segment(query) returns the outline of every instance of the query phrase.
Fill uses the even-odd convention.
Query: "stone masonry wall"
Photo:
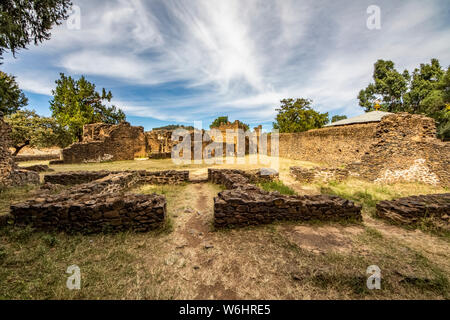
[[[348,200],[335,196],[322,195],[314,196],[288,196],[282,195],[277,192],[266,192],[255,186],[250,183],[252,174],[250,177],[240,174],[238,170],[214,170],[210,169],[208,173],[209,180],[214,183],[219,183],[224,185],[229,189],[219,193],[214,199],[214,225],[219,228],[224,227],[237,227],[269,223],[281,220],[292,220],[299,221],[314,220],[335,221],[345,219],[361,219],[361,207]]]
[[[348,170],[343,168],[311,168],[295,167],[291,167],[290,170],[291,175],[295,177],[297,181],[304,183],[311,183],[317,181],[325,182],[332,181],[342,181],[346,179],[350,174]]]
[[[418,222],[424,218],[434,218],[440,221],[440,226],[450,230],[450,193],[444,194],[420,195],[397,199],[392,201],[382,201],[377,204],[376,209],[376,216],[396,222],[410,224]]]
[[[124,230],[145,231],[161,227],[164,222],[166,210],[166,202],[164,197],[156,194],[145,195],[123,194],[124,190],[139,182],[140,178],[138,172],[124,172],[111,174],[101,179],[75,186],[68,189],[57,195],[44,195],[20,204],[11,205],[11,213],[14,219],[14,223],[19,226],[30,225],[39,230],[76,232],[85,233],[93,233],[105,231],[120,231]]]
[[[189,180],[189,171],[177,171],[173,170],[165,171],[158,171],[154,172],[142,170],[140,171],[88,171],[68,172],[64,172],[53,174],[44,175],[44,182],[47,183],[65,185],[73,185],[90,182],[106,177],[111,174],[118,174],[122,172],[131,173],[135,173],[138,177],[140,183],[157,184],[178,184],[186,182]]]
[[[435,138],[436,126],[433,119],[420,115],[414,115],[406,113],[399,113],[383,117],[382,121],[378,124],[375,137],[376,141],[370,147],[360,161],[350,164],[347,169],[358,174],[365,179],[382,183],[405,182],[419,182],[436,185],[450,186],[450,143],[441,141]]]
[[[83,142],[76,143],[67,148],[63,149],[62,154],[63,161],[68,164],[75,163],[100,162],[107,161],[133,160],[135,157],[146,156],[146,140],[143,127],[134,127],[125,121],[117,125],[98,124],[88,125],[84,127]]]
[[[279,156],[292,159],[316,162],[334,166],[350,163],[361,159],[375,141],[376,123],[369,123],[367,124],[358,124],[346,126],[324,128],[300,133],[281,133],[279,137]]]

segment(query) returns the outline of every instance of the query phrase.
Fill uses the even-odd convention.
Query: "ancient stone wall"
[[[95,124],[84,126],[83,141],[74,144],[67,148],[63,149],[62,156],[64,163],[81,163],[109,161],[132,160],[136,157],[144,157],[147,153],[146,139],[143,127],[134,127],[125,121],[117,125]]]
[[[156,194],[146,195],[123,194],[124,190],[139,182],[140,178],[138,172],[123,172],[109,175],[101,179],[72,187],[56,195],[45,195],[20,204],[11,205],[11,212],[16,226],[30,225],[39,230],[61,231],[87,233],[93,233],[105,231],[120,231],[125,230],[146,231],[163,226],[166,210],[166,202],[164,197]]]
[[[369,123],[367,124],[358,124],[346,126],[324,128],[300,133],[280,133],[279,138],[279,156],[292,159],[308,161],[334,166],[350,163],[361,159],[375,141],[376,123]]]
[[[57,154],[41,154],[39,155],[19,155],[14,157],[14,161],[17,162],[37,161],[44,161],[57,160],[61,158],[61,155]]]
[[[251,173],[244,175],[238,170],[216,170],[210,169],[208,173],[209,180],[214,183],[219,183],[226,186],[229,189],[221,192],[214,199],[214,225],[219,228],[222,227],[236,227],[269,223],[282,220],[293,220],[297,221],[316,220],[333,221],[349,219],[353,219],[357,220],[361,219],[361,207],[350,201],[334,196],[323,195],[313,196],[288,196],[282,195],[277,192],[266,192],[249,182],[259,180],[258,174]]]
[[[19,186],[27,184],[39,184],[40,180],[39,174],[35,172],[19,169],[15,163],[11,154],[9,150],[10,140],[9,136],[11,131],[11,129],[8,124],[4,122],[3,115],[0,115],[0,187],[11,186]]]
[[[323,182],[334,181],[342,181],[349,177],[350,174],[348,170],[343,168],[311,168],[295,167],[291,167],[290,170],[291,175],[295,177],[297,181],[304,183],[311,183],[317,181]]]
[[[291,168],[291,172],[299,181],[308,183],[314,181],[342,180],[349,176],[358,176],[366,180],[384,183],[407,182],[418,182],[435,185],[450,186],[450,143],[436,139],[436,127],[433,119],[420,115],[414,115],[406,113],[398,113],[385,116],[379,123],[353,125],[309,131],[301,134],[288,134],[280,137],[280,156],[292,155],[285,150],[299,150],[293,157],[305,160],[328,163],[331,168],[319,168],[307,169],[295,167]],[[312,135],[312,138],[304,138],[308,135]],[[304,144],[305,139],[309,142]],[[346,165],[344,169],[341,165]]]
[[[424,116],[405,113],[399,113],[386,116],[378,124],[376,130],[375,141],[370,147],[367,152],[360,160],[347,166],[348,170],[358,173],[362,178],[382,183],[405,182],[419,182],[436,185],[450,186],[450,143],[441,141],[435,138],[436,131],[435,120]]]
[[[444,194],[420,195],[397,199],[392,201],[381,201],[376,206],[376,215],[379,217],[400,223],[411,224],[419,222],[424,218],[434,218],[439,221],[439,226],[444,228],[450,230],[450,193]]]
[[[154,172],[150,171],[141,170],[139,171],[89,171],[64,172],[53,174],[44,175],[44,182],[47,183],[63,185],[73,185],[95,181],[113,174],[128,173],[133,173],[137,175],[139,183],[158,184],[180,184],[189,181],[189,171],[177,171],[173,170],[163,171],[158,171]]]

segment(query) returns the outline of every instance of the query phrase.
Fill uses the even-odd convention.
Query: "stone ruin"
[[[113,172],[101,171],[99,172],[71,172],[54,174],[45,176],[44,191],[34,199],[18,204],[11,205],[11,218],[16,226],[30,225],[37,230],[88,233],[96,233],[105,231],[114,232],[128,230],[143,232],[163,227],[166,213],[166,197],[157,194],[141,195],[127,193],[126,189],[141,183],[168,183],[172,184],[181,183],[189,179],[189,171],[167,171],[157,172],[135,171]],[[55,184],[71,186],[58,194],[52,194]]]
[[[58,161],[51,161],[50,164],[67,164],[112,161],[133,160],[137,157],[146,157],[146,139],[143,127],[134,127],[125,121],[116,125],[112,125],[100,123],[85,125],[83,129],[83,137],[82,142],[72,144],[71,146],[62,150],[62,159]]]
[[[32,171],[21,169],[18,167],[13,158],[9,149],[10,143],[10,135],[11,129],[9,125],[3,120],[3,116],[4,115],[0,114],[0,187],[11,186],[20,186],[28,184],[40,184],[40,178],[38,173]]]
[[[306,196],[286,196],[276,192],[267,192],[257,187],[254,183],[276,179],[278,175],[264,175],[260,173],[231,170],[208,169],[208,178],[210,182],[224,185],[228,190],[221,192],[214,199],[214,224],[216,228],[229,227],[238,227],[270,223],[276,221],[304,221],[313,220],[330,221],[353,220],[361,220],[361,206],[357,205],[351,201],[335,196],[324,195]]]
[[[405,113],[398,113],[385,116],[376,126],[374,132],[371,128],[366,134],[374,137],[366,141],[368,145],[364,154],[355,161],[347,163],[344,167],[324,167],[309,169],[294,166],[290,170],[292,175],[299,181],[309,183],[315,181],[343,180],[349,176],[356,176],[369,181],[383,183],[408,182],[419,182],[434,185],[450,186],[450,144],[436,139],[436,128],[434,120],[424,116]],[[372,129],[373,124],[369,124]]]
[[[437,194],[413,196],[398,199],[390,201],[381,201],[376,206],[376,214],[378,217],[386,219],[396,223],[407,224],[413,224],[420,223],[421,219],[432,218],[437,222],[437,226],[450,231],[450,193],[445,194]]]
[[[127,122],[123,122],[115,125],[101,123],[85,125],[83,129],[82,141],[74,144],[62,150],[60,160],[52,160],[50,164],[67,164],[97,162],[129,160],[147,157],[154,159],[160,159],[171,158],[174,147],[181,142],[172,140],[173,130],[155,130],[145,133],[143,127],[136,127],[132,126]],[[224,150],[226,141],[225,136],[227,129],[244,129],[243,125],[238,120],[236,123],[223,125],[218,128],[223,134]],[[205,141],[202,141],[202,154],[209,144],[215,140],[209,137],[209,131],[202,130],[201,134]],[[190,130],[186,132],[191,136],[191,157],[193,160],[194,152],[194,130]],[[249,142],[248,137],[245,140],[245,149],[247,155],[249,151]],[[234,149],[237,150],[238,141],[234,141]],[[256,128],[258,133],[262,128]]]

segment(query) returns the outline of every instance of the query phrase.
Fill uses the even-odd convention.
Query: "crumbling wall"
[[[304,144],[305,135],[300,135],[299,142],[287,146],[294,148],[297,144],[298,152],[304,154],[302,159],[317,162],[325,162],[330,164],[330,168],[318,168],[308,169],[296,167],[291,167],[291,173],[299,181],[308,183],[314,181],[344,180],[347,176],[356,176],[371,181],[382,183],[409,182],[419,182],[434,185],[450,186],[450,143],[436,139],[436,128],[434,120],[424,116],[405,113],[398,113],[385,116],[379,123],[367,125],[353,125],[309,131],[312,135],[318,135],[321,139],[313,138],[309,142],[315,145],[312,149],[323,150],[313,155],[310,148],[300,149]],[[295,140],[296,134],[280,138],[280,149],[288,149],[283,143],[287,138]],[[343,149],[349,152],[342,152],[342,157],[338,156]],[[359,152],[350,152],[357,147]],[[334,137],[328,137],[330,133]],[[338,152],[335,147],[339,147]],[[340,166],[344,164],[345,168]]]
[[[84,127],[83,142],[76,143],[67,148],[63,149],[62,154],[63,162],[68,164],[75,163],[98,162],[109,161],[132,160],[137,157],[143,157],[147,155],[146,151],[147,145],[143,127],[134,127],[125,121],[117,125],[97,124],[87,125]]]
[[[290,170],[291,175],[295,177],[297,181],[304,183],[311,183],[317,181],[323,182],[336,181],[342,181],[349,177],[350,174],[348,170],[344,168],[311,168],[295,167],[291,167]]]
[[[292,220],[299,221],[316,220],[333,221],[350,219],[361,220],[361,207],[348,200],[335,196],[322,195],[314,196],[288,196],[282,195],[277,192],[266,192],[251,184],[251,181],[257,182],[258,178],[258,174],[240,174],[240,170],[217,170],[209,169],[208,176],[211,182],[225,185],[229,189],[219,193],[214,199],[214,225],[217,227],[237,227],[269,223],[282,220]]]
[[[450,230],[450,193],[445,194],[437,194],[413,196],[398,199],[391,201],[381,201],[376,206],[376,214],[378,217],[390,220],[394,222],[409,224],[414,224],[425,218],[433,218],[437,220],[440,226]]]
[[[131,230],[143,232],[163,226],[166,210],[166,202],[164,197],[156,194],[145,195],[123,194],[124,190],[140,182],[140,178],[138,172],[124,172],[115,174],[111,174],[101,179],[72,187],[56,195],[48,195],[36,198],[20,204],[11,205],[11,212],[16,226],[30,225],[38,230],[89,233],[93,233],[105,231],[116,231]]]
[[[450,186],[450,143],[436,139],[436,126],[434,120],[424,116],[405,113],[398,113],[383,117],[382,121],[377,126],[374,142],[360,161],[351,164],[346,168],[358,174],[365,179],[382,183],[405,182],[419,182],[436,185]]]
[[[174,171],[176,170],[158,171],[155,172],[151,171],[139,170],[141,171],[88,171],[64,172],[53,174],[44,175],[44,182],[47,183],[63,185],[73,185],[91,182],[111,175],[123,173],[132,173],[137,175],[139,183],[158,184],[180,184],[189,181],[189,171]]]

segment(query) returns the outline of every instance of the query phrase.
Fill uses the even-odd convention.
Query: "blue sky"
[[[60,72],[77,77],[84,75],[100,89],[104,87],[114,93],[113,103],[126,112],[128,121],[149,130],[153,127],[174,123],[191,124],[195,121],[203,121],[206,128],[216,116],[228,115],[231,120],[239,119],[253,126],[263,124],[265,129],[270,130],[280,99],[301,97],[313,99],[315,108],[323,112],[353,116],[360,115],[364,111],[358,106],[357,93],[370,82],[374,63],[378,58],[394,60],[398,69],[412,69],[437,57],[445,68],[450,64],[450,0],[408,1],[391,1],[251,0],[150,0],[146,1],[132,0],[85,1],[72,0],[81,10],[81,30],[71,30],[64,24],[53,29],[51,40],[18,53],[16,59],[7,54],[1,69],[16,76],[19,84],[30,100],[29,107],[44,115],[51,115],[48,106],[54,84]],[[367,7],[375,4],[381,8],[381,30],[370,30],[366,27]]]

